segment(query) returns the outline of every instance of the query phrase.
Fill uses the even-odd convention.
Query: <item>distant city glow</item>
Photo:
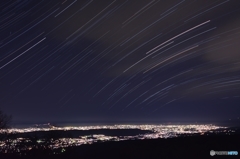
[[[72,146],[78,146],[84,144],[91,144],[96,142],[115,141],[129,140],[140,139],[146,139],[167,138],[176,137],[182,134],[190,134],[199,133],[202,135],[207,132],[211,132],[214,130],[222,128],[226,128],[227,127],[222,127],[211,125],[118,125],[92,126],[58,127],[51,126],[48,128],[28,128],[20,129],[14,128],[6,130],[1,130],[0,133],[14,134],[31,132],[44,131],[60,130],[64,131],[77,130],[83,130],[106,129],[132,129],[149,130],[152,132],[145,134],[141,134],[134,136],[106,136],[102,134],[97,134],[85,136],[80,136],[77,138],[60,138],[56,140],[51,139],[51,144],[47,148],[55,149],[67,147]],[[5,142],[7,141],[0,141],[0,150],[5,153],[12,152],[19,152],[23,150],[31,150],[33,145],[25,145],[20,149],[15,146],[23,141],[30,142],[30,139],[26,138],[17,138],[12,140],[9,139],[10,145]],[[39,139],[37,142],[39,144],[44,141]]]

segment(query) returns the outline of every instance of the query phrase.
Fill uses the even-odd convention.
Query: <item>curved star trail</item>
[[[45,0],[37,1],[0,1],[0,106],[7,112],[13,115],[16,121],[97,121],[116,120],[120,121],[131,120],[163,120],[188,119],[192,120],[209,119],[225,119],[238,117],[240,110],[240,44],[240,1],[236,0],[193,1],[183,0],[166,1],[152,0],[147,1],[143,0],[107,0],[99,1],[95,0],[85,1],[75,0],[49,1]]]

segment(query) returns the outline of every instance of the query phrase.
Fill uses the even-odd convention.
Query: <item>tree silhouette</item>
[[[5,129],[9,128],[12,121],[12,117],[11,116],[6,114],[2,111],[0,109],[0,129]]]
[[[11,116],[6,114],[1,110],[0,109],[0,136],[0,140],[5,141],[5,147],[4,149],[8,148],[9,146],[10,148],[11,142],[11,138],[15,135],[13,134],[8,133],[8,128],[10,128],[10,123],[11,125],[12,118]],[[3,151],[3,148],[0,147],[0,152]],[[5,130],[3,131],[1,131],[1,130]]]

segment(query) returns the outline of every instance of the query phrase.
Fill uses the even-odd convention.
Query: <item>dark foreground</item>
[[[3,159],[67,159],[129,159],[165,159],[172,158],[176,159],[181,158],[181,159],[190,158],[198,159],[215,158],[240,158],[240,155],[234,156],[210,156],[210,150],[221,151],[236,151],[240,152],[240,134],[236,134],[234,135],[223,135],[201,136],[200,135],[194,136],[190,136],[174,138],[163,139],[141,140],[132,140],[128,141],[112,142],[98,143],[90,145],[84,145],[70,148],[66,148],[66,152],[56,155],[48,155],[41,152],[35,152],[26,156],[22,157],[13,155],[1,155],[0,158]]]

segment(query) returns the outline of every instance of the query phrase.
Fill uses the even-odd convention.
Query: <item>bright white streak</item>
[[[176,56],[188,51],[197,47],[199,46],[197,45],[193,47],[192,47],[177,54],[172,56],[157,64],[144,72],[142,73],[145,73],[159,65],[175,57],[176,57]]]
[[[140,60],[131,66],[122,73],[124,73],[125,72],[136,65],[137,64],[142,61],[156,52],[155,50],[154,52],[153,52]],[[164,46],[161,48],[156,51],[158,51],[163,48],[173,43],[174,42],[170,42],[170,43],[165,46]]]
[[[46,37],[44,38],[32,46],[22,53],[11,60],[1,67],[0,68],[1,70],[3,68],[18,58],[24,54],[28,51],[32,49],[34,47],[40,43],[44,40],[46,39]]]
[[[181,33],[166,41],[157,46],[146,53],[147,54],[158,48],[168,42],[186,33],[190,31],[203,25],[210,22],[210,20],[207,21],[200,24],[185,31]]]

